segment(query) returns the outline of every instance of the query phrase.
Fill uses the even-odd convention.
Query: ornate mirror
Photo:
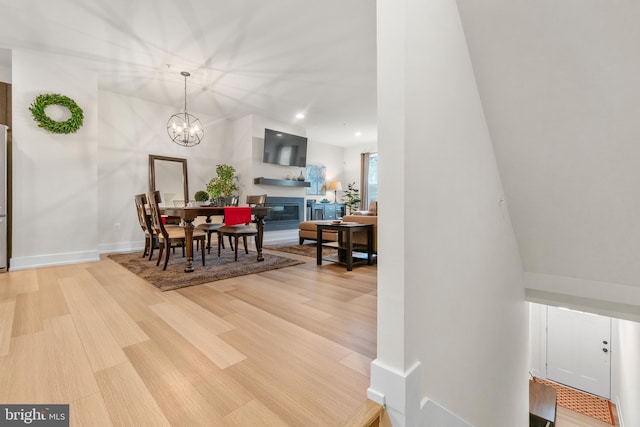
[[[164,206],[174,206],[176,201],[187,203],[189,199],[188,184],[187,160],[182,158],[178,158],[149,154],[149,187],[150,191],[159,190],[162,200]]]

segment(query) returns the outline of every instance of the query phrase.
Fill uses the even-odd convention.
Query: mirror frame
[[[189,199],[188,183],[187,160],[183,158],[179,158],[157,155],[149,154],[149,188],[150,192],[156,191],[155,185],[156,181],[155,176],[155,161],[157,160],[170,161],[177,162],[182,164],[184,197],[185,205],[188,203]]]

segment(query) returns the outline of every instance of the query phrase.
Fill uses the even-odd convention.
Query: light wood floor
[[[558,406],[557,411],[556,427],[611,427],[611,425],[594,419],[589,417],[566,409]],[[614,420],[618,426],[617,418],[614,411]]]
[[[370,362],[376,355],[376,266],[360,266],[349,272],[337,265],[316,266],[314,259],[301,257],[308,262],[298,266],[163,293],[105,257],[100,262],[13,272],[0,275],[0,403],[69,403],[73,426],[339,426],[351,417],[366,400]]]

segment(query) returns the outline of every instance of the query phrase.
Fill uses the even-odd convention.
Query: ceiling
[[[0,29],[0,48],[44,50],[79,58],[97,72],[100,89],[183,108],[184,79],[179,72],[188,70],[188,109],[195,113],[199,112],[222,118],[237,118],[252,113],[305,128],[311,140],[342,146],[377,141],[376,110],[376,33],[375,2],[371,0],[325,0],[316,2],[293,0],[184,0],[143,0],[139,1],[99,0],[88,2],[80,0],[0,0],[0,8],[5,18]],[[0,63],[8,61],[8,55],[0,53]],[[294,118],[299,111],[305,114],[304,120]]]

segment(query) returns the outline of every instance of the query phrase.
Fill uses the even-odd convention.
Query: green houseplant
[[[207,191],[212,200],[219,205],[227,205],[232,204],[230,199],[237,195],[239,188],[237,184],[238,178],[235,174],[236,170],[233,166],[224,164],[218,164],[216,167],[216,172],[217,176],[211,179],[207,186]]]
[[[194,198],[197,202],[205,202],[209,200],[209,193],[206,191],[200,190],[195,193]]]
[[[351,214],[358,209],[361,201],[359,194],[359,190],[360,189],[356,188],[355,182],[351,182],[348,186],[342,199],[347,207],[349,214]]]

